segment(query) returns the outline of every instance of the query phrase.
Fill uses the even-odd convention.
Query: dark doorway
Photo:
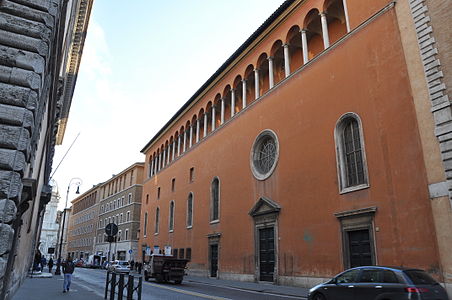
[[[259,229],[259,261],[260,279],[258,280],[265,281],[274,281],[275,256],[274,230],[273,226],[268,228]]]
[[[373,265],[371,243],[369,229],[360,230],[348,231],[349,248],[350,262],[350,267],[355,267],[369,265]]]
[[[210,245],[210,277],[217,277],[218,265],[218,244],[214,244]]]

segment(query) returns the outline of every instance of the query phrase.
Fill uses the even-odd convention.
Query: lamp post
[[[63,216],[62,223],[60,223],[61,230],[60,233],[60,238],[59,249],[58,253],[57,266],[55,271],[55,275],[60,275],[61,273],[61,268],[60,270],[61,264],[61,256],[63,240],[64,230],[65,226],[66,210],[69,194],[71,185],[73,185],[73,184],[77,186],[76,194],[80,194],[79,187],[82,183],[82,180],[79,178],[72,178],[69,183],[67,189],[66,199],[64,208],[63,212]]]

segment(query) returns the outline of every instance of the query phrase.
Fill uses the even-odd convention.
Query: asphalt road
[[[305,298],[282,295],[271,294],[260,291],[253,291],[210,284],[195,282],[186,280],[181,284],[177,285],[171,283],[159,284],[152,280],[148,282],[143,281],[142,299],[175,300],[209,299],[220,300],[226,300],[230,299],[239,300],[274,300],[283,299],[287,300],[294,299],[305,299]],[[99,296],[104,296],[106,274],[106,270],[77,268],[74,274],[74,281],[86,287]]]

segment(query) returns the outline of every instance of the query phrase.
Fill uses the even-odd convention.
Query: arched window
[[[343,193],[359,189],[368,187],[368,175],[364,148],[362,128],[359,116],[353,113],[347,113],[341,117],[337,123],[335,131],[335,137],[337,157],[338,173],[340,188],[340,192]]]
[[[172,201],[170,202],[169,219],[169,230],[170,232],[174,231],[174,201]]]
[[[219,180],[218,178],[214,178],[211,185],[211,209],[210,220],[211,222],[218,221],[219,221],[219,211],[220,191],[220,187]]]
[[[143,232],[143,236],[146,237],[147,233],[147,226],[148,218],[148,214],[149,213],[145,212],[144,217]]]
[[[193,194],[191,193],[189,193],[187,201],[187,228],[191,228],[193,225]]]
[[[157,234],[159,233],[159,209],[157,206],[155,216],[155,228],[154,233]]]

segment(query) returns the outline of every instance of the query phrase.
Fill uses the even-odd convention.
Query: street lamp
[[[66,200],[63,212],[63,216],[62,223],[60,223],[61,228],[60,235],[59,251],[58,252],[57,267],[55,271],[55,275],[60,275],[61,273],[61,268],[60,270],[61,262],[61,256],[63,239],[65,223],[66,213],[66,209],[71,185],[76,185],[77,187],[76,194],[80,194],[79,188],[83,181],[79,178],[72,178],[69,183],[67,189]]]

